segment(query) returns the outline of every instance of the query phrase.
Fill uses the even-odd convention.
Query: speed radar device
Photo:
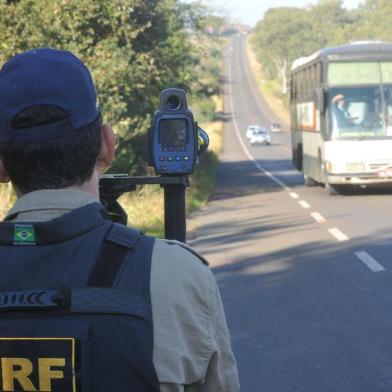
[[[160,94],[159,105],[159,109],[155,112],[149,134],[150,165],[154,167],[156,173],[160,175],[184,175],[192,173],[194,170],[198,153],[199,128],[193,117],[193,113],[189,110],[185,92],[182,89],[171,88],[163,90]]]
[[[208,149],[209,141],[208,134],[198,127],[188,106],[186,95],[182,89],[171,88],[161,91],[159,99],[159,106],[153,117],[152,126],[148,134],[149,150],[149,164],[154,167],[157,176],[137,177],[130,177],[126,175],[104,175],[100,180],[100,198],[106,208],[111,219],[117,222],[127,224],[127,214],[117,200],[124,192],[134,191],[138,185],[159,184],[164,190],[164,196],[165,238],[186,242],[186,214],[185,191],[189,184],[188,175],[194,171],[199,156]]]

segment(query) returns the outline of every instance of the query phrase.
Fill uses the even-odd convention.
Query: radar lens
[[[175,95],[170,95],[172,96],[169,96],[166,102],[166,105],[169,110],[173,110],[173,111],[181,109],[180,108],[180,101],[179,97]]]

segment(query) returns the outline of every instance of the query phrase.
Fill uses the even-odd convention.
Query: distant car
[[[281,124],[277,123],[272,123],[270,127],[270,131],[273,132],[281,132]]]
[[[263,129],[261,126],[257,125],[249,125],[246,131],[246,136],[249,140],[250,139],[255,131],[259,131]]]
[[[249,140],[251,144],[252,145],[259,144],[270,145],[271,143],[271,137],[269,131],[265,128],[261,128],[257,130],[254,130],[252,135]]]

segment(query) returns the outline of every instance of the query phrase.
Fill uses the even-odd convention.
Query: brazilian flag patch
[[[25,224],[15,224],[14,227],[14,238],[13,236],[14,245],[35,245],[36,243],[35,229],[33,225]]]

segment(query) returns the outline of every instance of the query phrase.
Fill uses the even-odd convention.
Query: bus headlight
[[[326,161],[326,167],[325,165],[326,170],[328,173],[332,173],[334,170],[334,166],[332,162],[328,161]]]

